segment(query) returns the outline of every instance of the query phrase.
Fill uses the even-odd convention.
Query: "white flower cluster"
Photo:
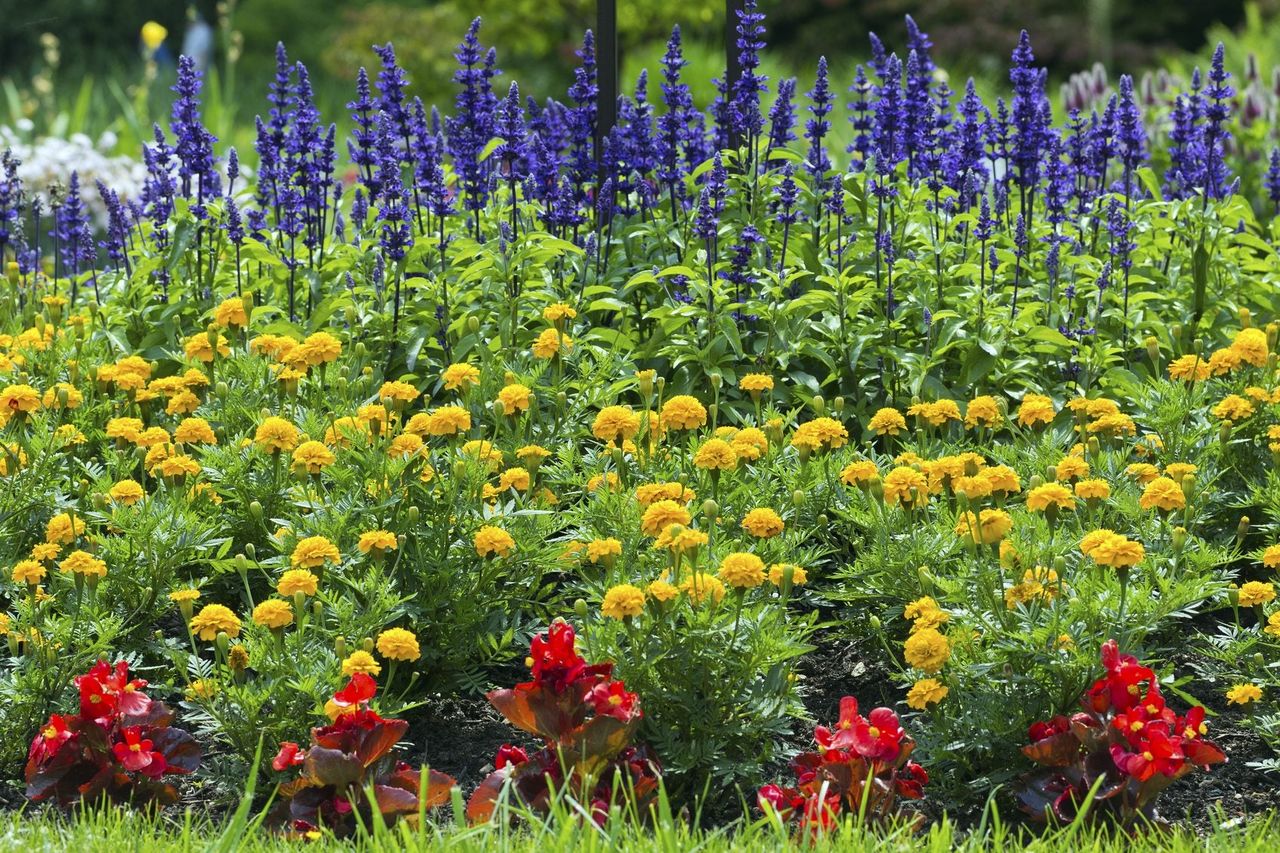
[[[24,141],[31,129],[29,119],[20,119],[14,128],[0,126],[0,150],[10,149],[21,164],[18,173],[28,194],[40,197],[47,207],[49,186],[56,183],[67,186],[73,172],[78,173],[83,201],[98,230],[105,228],[107,221],[106,207],[95,185],[98,180],[127,200],[135,198],[141,193],[147,170],[142,163],[126,156],[111,154],[117,144],[115,133],[104,132],[96,143],[83,133],[76,133],[67,138],[47,137]]]

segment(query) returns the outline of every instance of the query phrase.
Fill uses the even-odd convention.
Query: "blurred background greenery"
[[[74,129],[108,123],[125,139],[163,113],[167,99],[165,66],[151,82],[144,76],[139,33],[143,22],[157,21],[169,31],[162,54],[179,52],[192,9],[210,24],[213,41],[211,84],[215,128],[233,134],[256,113],[273,69],[275,42],[284,40],[291,58],[308,64],[321,108],[335,118],[350,95],[356,68],[373,63],[370,44],[392,40],[418,94],[429,103],[445,105],[452,99],[453,51],[472,17],[483,17],[482,42],[497,46],[500,67],[527,93],[562,94],[571,78],[582,30],[595,25],[595,0],[203,0],[189,4],[174,0],[0,0],[0,125],[25,115],[41,131],[55,132],[55,116]],[[954,75],[975,76],[987,88],[1000,85],[1019,28],[1031,29],[1037,57],[1048,66],[1055,82],[1100,60],[1114,73],[1140,71],[1160,62],[1175,67],[1189,54],[1203,54],[1207,40],[1243,29],[1251,12],[1263,61],[1280,54],[1279,0],[968,0],[760,0],[768,25],[767,72],[774,76],[796,74],[806,89],[817,55],[825,54],[843,79],[851,78],[853,63],[867,57],[867,33],[875,30],[892,50],[904,42],[903,14],[910,13],[934,41],[936,59]],[[711,76],[723,69],[723,0],[618,0],[623,81],[632,81],[642,66],[654,73],[672,24],[682,26],[696,94],[705,104]]]

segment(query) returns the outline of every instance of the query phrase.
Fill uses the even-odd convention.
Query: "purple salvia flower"
[[[832,108],[832,93],[828,85],[827,62],[825,56],[821,56],[818,61],[815,85],[808,93],[811,104],[809,108],[812,117],[806,121],[805,137],[809,142],[807,165],[815,180],[815,188],[821,191],[825,182],[825,176],[831,165],[824,143],[825,137],[831,126],[827,118]]]
[[[1270,155],[1268,168],[1265,176],[1264,183],[1269,199],[1272,203],[1275,212],[1280,213],[1280,148],[1273,148]]]
[[[1119,158],[1124,170],[1123,192],[1128,196],[1132,193],[1131,185],[1133,172],[1140,167],[1146,157],[1146,132],[1143,124],[1141,110],[1134,96],[1132,78],[1128,75],[1121,75],[1119,83],[1119,105],[1117,119],[1117,145]]]
[[[856,65],[854,80],[849,89],[855,98],[847,106],[850,113],[849,120],[853,130],[854,138],[847,148],[847,152],[856,155],[850,165],[851,170],[858,172],[863,170],[872,153],[875,122],[874,115],[874,108],[871,98],[873,87],[867,79],[863,65]]]
[[[792,101],[796,88],[796,78],[782,78],[778,84],[777,96],[769,112],[770,126],[765,161],[769,159],[768,152],[775,148],[780,148],[795,140],[794,128],[796,120],[796,113]]]
[[[885,62],[879,90],[879,97],[875,106],[875,125],[873,139],[877,160],[884,160],[889,172],[905,157],[904,151],[905,143],[903,139],[904,110],[901,84],[902,66],[896,55],[890,55]]]
[[[1017,181],[1023,197],[1022,212],[1029,219],[1031,212],[1030,200],[1039,181],[1039,164],[1045,141],[1045,88],[1046,70],[1034,66],[1035,59],[1027,32],[1023,30],[1013,54],[1010,75],[1013,91],[1011,110],[1011,121],[1013,129],[1013,144],[1011,154],[1011,164],[1017,171]]]
[[[1229,174],[1224,158],[1225,149],[1232,135],[1225,125],[1231,114],[1231,99],[1236,91],[1228,84],[1231,74],[1224,68],[1224,45],[1220,42],[1214,51],[1208,77],[1209,83],[1204,92],[1204,112],[1205,124],[1203,136],[1204,176],[1205,199],[1225,197],[1229,193],[1228,182]]]
[[[374,175],[377,163],[376,146],[376,105],[373,100],[366,68],[362,67],[357,72],[356,100],[346,103],[353,125],[347,144],[349,155],[361,182],[366,188],[369,194],[376,196],[379,191]]]
[[[764,36],[764,14],[758,11],[757,0],[744,0],[743,8],[736,12],[738,20],[736,24],[738,57],[741,73],[737,80],[731,81],[732,89],[733,112],[737,123],[737,130],[750,151],[754,151],[756,141],[762,133],[764,121],[761,112],[761,96],[768,91],[767,77],[758,73],[760,62],[759,53],[765,47]]]

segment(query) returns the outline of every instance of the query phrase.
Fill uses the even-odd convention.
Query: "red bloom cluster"
[[[31,743],[26,770],[28,798],[38,801],[53,795],[65,805],[104,792],[117,799],[139,800],[154,799],[169,803],[177,798],[176,789],[161,777],[192,773],[199,765],[200,749],[188,733],[170,726],[172,715],[163,703],[150,699],[143,691],[148,682],[130,677],[128,663],[120,660],[113,667],[101,660],[87,673],[73,680],[79,692],[79,714],[71,715],[53,714]]]
[[[312,728],[312,746],[304,751],[294,742],[283,742],[271,765],[279,773],[301,765],[302,777],[280,786],[281,801],[274,816],[279,823],[288,823],[296,833],[307,833],[323,824],[339,835],[350,833],[356,825],[366,825],[376,815],[363,790],[372,782],[378,817],[387,823],[418,812],[422,774],[403,761],[391,762],[386,758],[409,726],[405,720],[383,718],[368,705],[376,696],[377,684],[368,674],[356,674],[332,697],[338,713],[330,725]],[[426,789],[425,808],[433,808],[446,802],[455,783],[450,776],[431,770]]]
[[[876,708],[865,717],[859,714],[856,698],[847,696],[841,700],[839,719],[834,729],[819,725],[814,732],[818,751],[800,754],[791,762],[798,781],[795,788],[769,784],[758,790],[758,804],[765,813],[777,813],[784,820],[795,820],[806,833],[819,833],[831,828],[842,813],[865,814],[870,820],[881,820],[894,815],[897,797],[920,799],[929,776],[922,766],[908,759],[915,744],[902,728],[896,714],[888,708]]]
[[[1077,809],[1100,776],[1103,780],[1095,798],[1099,810],[1127,824],[1140,817],[1155,820],[1155,799],[1167,785],[1197,768],[1204,770],[1227,759],[1222,751],[1206,738],[1205,709],[1196,706],[1182,717],[1167,706],[1154,671],[1140,664],[1135,657],[1120,653],[1115,640],[1108,640],[1100,650],[1104,673],[1082,697],[1082,712],[1033,724],[1028,731],[1031,743],[1022,750],[1029,758],[1050,770],[1029,777],[1021,796],[1022,807],[1037,817],[1067,822],[1075,818]]]
[[[495,769],[472,794],[466,813],[474,823],[490,819],[504,785],[510,783],[518,800],[532,810],[545,811],[558,790],[567,785],[577,794],[587,778],[595,784],[589,793],[593,819],[604,822],[615,791],[630,791],[643,803],[656,791],[659,768],[643,747],[629,745],[642,714],[637,695],[628,691],[621,681],[612,680],[612,663],[589,664],[577,651],[576,635],[571,625],[560,620],[532,640],[529,661],[533,679],[509,689],[489,692],[488,699],[512,724],[543,739],[546,746],[531,753],[520,747],[503,745],[494,760]]]

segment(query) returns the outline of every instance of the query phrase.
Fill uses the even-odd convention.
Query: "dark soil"
[[[476,787],[493,768],[493,759],[502,744],[527,744],[532,737],[508,724],[492,707],[484,697],[450,697],[432,697],[425,707],[415,714],[405,740],[415,746],[415,751],[405,759],[414,765],[424,763],[455,778],[465,794]]]

